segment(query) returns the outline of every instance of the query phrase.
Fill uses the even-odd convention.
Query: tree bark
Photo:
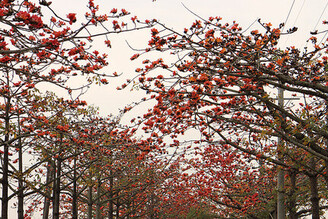
[[[61,165],[61,160],[59,159],[57,159],[57,163],[55,171],[56,175],[54,182],[55,182],[54,191],[53,209],[53,218],[55,219],[59,219],[60,200],[60,183]]]
[[[92,207],[93,203],[92,194],[92,186],[93,185],[89,186],[88,195],[88,219],[92,219]]]
[[[316,173],[309,175],[310,186],[311,194],[311,198],[310,198],[312,206],[312,219],[320,219],[320,209],[319,202],[320,200],[318,192],[317,174]],[[316,162],[314,157],[312,157],[310,161],[310,164],[313,169],[317,168],[316,167]]]
[[[8,170],[9,162],[9,144],[8,144],[10,136],[10,118],[9,114],[11,105],[10,100],[11,102],[10,98],[7,98],[7,101],[5,107],[5,132],[3,148],[4,147],[3,153],[4,151],[3,158],[3,164],[2,169],[3,173],[2,184],[2,198],[1,196],[2,204],[2,210],[1,208],[2,214],[2,219],[7,219],[8,217],[8,201],[9,203],[8,196],[9,185],[8,182],[8,174],[9,168]]]
[[[113,219],[114,218],[113,215],[114,211],[113,204],[114,206],[113,199],[113,177],[111,174],[110,179],[110,184],[109,199],[109,208],[108,215],[109,213],[108,217],[109,219]],[[112,173],[111,171],[110,174]]]
[[[291,185],[290,186],[289,199],[288,203],[289,219],[296,219],[298,218],[296,210],[296,198],[295,194],[296,190],[296,185],[297,173],[294,171],[290,171],[290,175],[289,173]]]
[[[63,135],[61,133],[60,138],[60,143],[59,148],[58,157],[56,160],[57,163],[55,169],[54,173],[55,173],[54,184],[54,188],[53,211],[53,218],[55,219],[59,219],[60,213],[60,194],[61,190],[60,186],[61,180],[61,166],[62,162],[61,157],[61,149],[62,145],[61,144],[63,139]]]
[[[119,194],[117,192],[117,197],[116,210],[116,218],[119,218],[120,205],[119,198],[118,199]]]
[[[23,174],[23,155],[22,151],[23,149],[21,137],[18,140],[17,150],[18,148],[18,162],[19,168],[18,187],[18,211],[17,211],[19,219],[24,219],[24,193]],[[19,114],[18,112],[18,125],[17,123],[18,128],[18,132],[19,136],[21,135],[20,121]]]
[[[100,219],[102,218],[101,215],[101,202],[100,197],[101,199],[101,187],[100,172],[99,174],[98,172],[99,176],[97,180],[97,194],[96,209],[96,219]]]
[[[54,172],[54,168],[52,160],[50,160],[47,165],[47,169],[46,184],[46,192],[45,192],[48,197],[45,197],[44,202],[43,215],[43,219],[48,219],[49,217],[50,204],[51,200],[50,198],[51,196],[51,185],[50,187],[51,182],[54,178],[53,177],[55,173]]]
[[[73,179],[73,183],[72,206],[72,219],[77,219],[78,217],[77,199],[77,174],[76,159],[78,158],[74,157],[74,162],[73,166],[74,170],[72,171],[74,171],[73,176],[74,174]]]

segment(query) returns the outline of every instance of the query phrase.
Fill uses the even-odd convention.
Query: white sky
[[[210,16],[221,16],[224,22],[231,23],[234,19],[244,30],[259,17],[264,22],[271,22],[273,26],[277,26],[286,20],[289,11],[293,3],[293,0],[228,0],[205,0],[201,1],[197,0],[158,0],[154,2],[151,0],[109,0],[104,1],[95,0],[95,3],[100,5],[101,11],[108,13],[112,8],[125,9],[142,20],[155,18],[168,26],[178,31],[191,25],[193,21],[197,18],[185,9],[182,3],[192,11],[202,17],[207,18]],[[108,86],[93,86],[83,97],[89,104],[93,104],[100,107],[100,111],[103,116],[111,113],[117,114],[119,108],[122,108],[133,101],[139,101],[143,95],[135,91],[131,93],[129,88],[123,91],[117,91],[116,87],[120,85],[128,78],[132,78],[138,62],[131,62],[130,58],[135,52],[130,49],[125,42],[126,39],[133,47],[138,49],[145,48],[149,39],[150,30],[117,35],[110,35],[109,37],[112,42],[112,49],[105,51],[109,53],[109,61],[110,65],[104,70],[109,73],[116,71],[124,74],[119,78],[110,79]],[[285,30],[295,26],[299,27],[298,31],[291,36],[285,37],[280,40],[280,45],[285,46],[294,45],[300,48],[306,46],[306,41],[310,36],[309,32],[315,29],[324,30],[325,26],[321,24],[323,19],[328,19],[328,9],[324,10],[328,1],[326,0],[295,0]],[[64,16],[69,12],[79,13],[84,12],[86,8],[87,0],[58,0],[53,2],[52,6]],[[256,23],[249,29],[261,29],[260,24]],[[317,38],[321,41],[322,35]],[[104,39],[100,39],[101,44]]]
[[[100,5],[101,10],[107,13],[113,8],[124,8],[142,20],[155,18],[170,27],[176,30],[183,30],[184,27],[189,27],[192,23],[197,18],[185,9],[181,3],[185,4],[190,10],[204,18],[211,16],[219,16],[223,17],[223,21],[231,23],[234,19],[244,30],[259,17],[264,22],[271,22],[274,27],[285,21],[292,4],[294,5],[287,23],[285,30],[294,26],[299,27],[298,31],[291,36],[282,38],[280,41],[281,46],[285,46],[294,45],[300,48],[304,47],[306,43],[306,39],[310,37],[309,32],[315,29],[323,30],[326,28],[322,24],[322,20],[328,19],[328,9],[324,10],[328,2],[327,0],[262,0],[158,0],[152,3],[152,0],[95,0],[95,3]],[[130,88],[123,91],[117,91],[116,87],[120,85],[128,78],[132,78],[136,67],[138,62],[131,62],[130,58],[135,52],[130,49],[125,42],[126,39],[134,48],[145,48],[150,36],[150,30],[108,36],[112,43],[112,49],[106,51],[109,55],[109,61],[110,65],[104,70],[108,73],[116,72],[124,74],[121,77],[109,80],[109,84],[101,87],[95,85],[81,98],[87,100],[88,104],[93,104],[100,107],[100,111],[102,115],[113,114],[117,114],[119,109],[132,102],[142,99],[142,93],[136,91],[130,92]],[[57,13],[64,17],[69,13],[84,14],[88,0],[53,0],[52,6]],[[95,41],[96,47],[100,45],[103,47],[103,42],[104,38],[101,38],[99,44]],[[261,28],[257,23],[249,29],[259,29]],[[319,36],[320,41],[322,36]]]

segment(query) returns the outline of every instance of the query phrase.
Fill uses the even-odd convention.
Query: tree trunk
[[[24,219],[24,193],[23,174],[23,156],[22,149],[23,151],[22,141],[20,137],[18,140],[17,150],[18,148],[18,162],[19,168],[18,187],[18,211],[17,211],[19,219]],[[19,112],[18,115],[18,125],[17,123],[18,129],[18,133],[19,137],[21,134],[20,123]]]
[[[78,217],[77,200],[77,180],[76,159],[78,158],[74,157],[74,167],[73,165],[74,170],[72,171],[74,171],[73,176],[74,174],[73,179],[73,186],[72,203],[72,219],[77,219]]]
[[[328,162],[326,159],[325,164],[325,170],[326,174],[324,174],[324,179],[326,183],[327,191],[328,189]],[[325,142],[326,147],[326,151],[328,151],[328,139],[326,139]],[[328,125],[328,120],[326,123],[327,127]]]
[[[55,169],[54,173],[55,172],[54,184],[54,188],[53,211],[53,219],[59,219],[60,213],[60,194],[61,190],[60,186],[61,182],[61,166],[62,162],[61,157],[61,149],[62,145],[61,145],[63,138],[63,134],[61,134],[60,137],[59,149],[58,153],[58,157],[56,160],[57,163]]]
[[[290,183],[291,181],[289,196],[288,207],[289,215],[289,219],[296,219],[298,218],[296,210],[296,198],[295,194],[296,190],[296,183],[297,173],[295,171],[291,171],[289,175],[290,175]]]
[[[325,173],[324,178],[326,182],[327,191],[328,189],[328,161],[325,161],[325,165],[326,175]]]
[[[113,206],[114,205],[113,200],[113,176],[110,176],[110,184],[109,199],[109,208],[108,215],[109,213],[108,217],[109,219],[113,219],[114,218],[113,215],[114,211]],[[110,173],[111,175],[111,172]]]
[[[11,105],[10,102],[10,98],[7,98],[7,100],[5,108],[5,135],[3,147],[4,147],[3,161],[2,172],[3,170],[2,187],[2,198],[1,196],[2,204],[2,210],[1,208],[2,215],[2,219],[7,219],[8,217],[8,192],[9,188],[8,183],[8,174],[9,168],[8,170],[9,162],[9,144],[8,144],[10,136],[10,118],[9,114]]]
[[[45,197],[44,202],[43,215],[43,219],[48,219],[49,217],[50,202],[51,192],[51,182],[54,178],[53,177],[55,173],[54,172],[54,164],[52,160],[49,160],[48,165],[47,163],[47,168],[46,185],[46,190],[45,192],[47,196]]]
[[[54,185],[53,209],[53,218],[55,219],[59,219],[60,199],[60,184],[61,166],[61,160],[59,157],[57,160],[57,164],[55,170],[55,174],[53,175],[56,175],[54,182],[55,186]]]
[[[320,209],[319,202],[320,200],[318,192],[317,174],[315,173],[309,176],[311,194],[311,198],[310,198],[312,206],[312,219],[320,219]],[[312,157],[310,161],[310,164],[313,169],[317,168],[316,167],[316,162],[314,157]]]
[[[120,204],[118,196],[117,198],[116,211],[116,218],[119,218]],[[116,195],[119,196],[119,194]]]
[[[101,199],[100,201],[101,195],[101,182],[100,177],[99,178],[98,176],[97,185],[97,194],[96,209],[96,219],[100,219],[102,218],[101,215]],[[99,174],[98,172],[99,176],[100,176],[100,172]]]
[[[92,219],[92,206],[93,202],[92,195],[92,186],[93,185],[89,186],[88,195],[88,219]]]

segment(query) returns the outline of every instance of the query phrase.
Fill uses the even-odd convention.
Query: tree
[[[255,29],[248,34],[244,33],[237,23],[230,24],[222,24],[219,17],[211,17],[207,20],[196,20],[190,28],[185,28],[182,34],[177,32],[160,23],[161,30],[153,28],[151,32],[151,39],[145,52],[160,51],[162,56],[169,54],[176,57],[176,62],[167,64],[162,58],[155,60],[143,60],[144,67],[136,69],[139,86],[150,94],[152,98],[156,99],[156,105],[144,117],[146,121],[139,120],[138,123],[144,123],[144,130],[151,131],[157,130],[163,135],[169,135],[173,139],[193,128],[200,130],[201,140],[213,145],[224,145],[249,155],[254,161],[263,160],[286,170],[306,175],[311,182],[311,196],[312,214],[314,218],[319,218],[320,201],[318,181],[327,181],[327,149],[326,144],[327,136],[326,119],[327,81],[326,72],[327,58],[324,53],[327,48],[327,43],[319,44],[314,36],[309,39],[313,44],[313,49],[303,52],[292,46],[284,50],[277,48],[277,44],[280,37],[283,24],[278,28],[273,28],[271,24],[259,21],[263,28],[263,33]],[[287,95],[303,97],[298,103],[283,107],[276,102],[277,88],[284,89]],[[283,162],[276,157],[277,150],[287,159]],[[273,139],[280,137],[285,144],[279,146]],[[286,32],[291,33],[297,30],[293,28]],[[300,157],[294,156],[297,154],[305,155]],[[297,150],[296,154],[291,150]]]
[[[29,180],[24,181],[31,185],[25,193],[33,196],[33,202],[29,208],[27,216],[32,216],[38,208],[43,210],[43,218],[48,218],[52,207],[52,216],[56,218],[67,217],[78,218],[79,214],[87,218],[120,217],[133,217],[150,215],[148,205],[153,202],[153,190],[158,189],[154,185],[160,181],[156,175],[158,171],[157,163],[142,155],[138,147],[138,142],[133,136],[133,131],[119,125],[119,118],[115,119],[110,117],[103,118],[99,116],[96,109],[86,106],[86,102],[78,100],[72,101],[56,97],[53,93],[40,97],[34,97],[40,101],[40,105],[48,114],[48,125],[43,127],[43,132],[39,131],[34,140],[29,142],[37,161],[31,168],[26,170]],[[153,209],[158,209],[157,205],[152,204]]]
[[[66,90],[73,100],[83,92],[83,88],[93,83],[108,84],[107,77],[116,75],[109,75],[102,72],[102,68],[108,65],[106,54],[101,54],[96,50],[92,48],[92,40],[96,37],[102,37],[106,46],[111,46],[108,36],[112,33],[116,33],[150,27],[152,22],[140,22],[136,24],[136,17],[131,18],[133,26],[128,27],[126,23],[119,23],[119,18],[130,15],[124,8],[120,12],[116,9],[111,10],[108,15],[99,13],[99,6],[95,4],[93,0],[89,0],[83,22],[76,13],[68,13],[63,17],[51,9],[51,2],[41,0],[38,4],[31,1],[17,1],[5,0],[0,2],[0,60],[1,76],[0,80],[1,115],[0,120],[1,124],[2,172],[2,200],[2,218],[8,218],[8,204],[10,199],[18,197],[18,218],[24,218],[23,202],[24,194],[28,182],[23,180],[28,174],[23,169],[23,164],[29,156],[23,149],[27,147],[29,141],[35,137],[43,135],[44,129],[49,121],[47,117],[50,112],[45,112],[45,107],[32,102],[33,91],[42,84],[52,85]],[[68,86],[74,78],[85,81],[77,87]],[[18,190],[11,184],[18,180]],[[43,17],[43,13],[49,14],[49,20]],[[35,148],[31,147],[29,151],[33,154]],[[9,156],[15,157],[19,160],[11,160]],[[111,28],[106,26],[111,21]],[[49,181],[60,180],[56,178]]]

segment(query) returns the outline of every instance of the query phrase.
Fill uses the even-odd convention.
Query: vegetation
[[[100,14],[98,5],[89,0],[83,22],[78,14],[68,13],[66,17],[60,17],[52,8],[52,3],[43,0],[37,3],[27,0],[1,0],[0,5],[0,103],[1,217],[5,219],[14,217],[8,213],[11,206],[17,208],[17,218],[32,218],[38,214],[45,218],[234,218],[273,218],[277,213],[277,206],[284,205],[289,218],[298,218],[311,214],[313,218],[319,218],[328,207],[327,198],[328,178],[327,121],[328,79],[327,74],[327,43],[317,43],[315,36],[309,38],[314,47],[303,52],[292,46],[283,50],[276,47],[284,25],[275,28],[269,23],[258,21],[264,28],[246,33],[236,24],[221,24],[221,17],[211,17],[207,20],[196,20],[190,27],[178,32],[155,20],[141,21],[124,9],[112,9],[109,14]],[[107,85],[109,77],[118,77],[116,73],[106,74],[104,69],[108,64],[107,54],[102,54],[93,48],[93,40],[102,40],[109,50],[111,45],[110,35],[147,28],[151,31],[149,43],[144,53],[132,55],[131,60],[138,60],[145,56],[154,57],[159,53],[160,57],[153,60],[145,58],[136,70],[138,76],[128,82],[147,92],[141,103],[154,99],[155,104],[146,114],[137,116],[131,120],[131,124],[121,124],[121,118],[135,107],[129,103],[118,116],[100,116],[98,110],[81,99],[86,88],[94,84]],[[283,91],[286,98],[295,98],[294,104],[283,104]],[[52,88],[66,92],[63,98],[51,91]],[[180,137],[191,132],[193,137],[183,142]],[[282,176],[285,184],[277,188],[278,176]],[[293,28],[286,32],[290,34],[297,30]],[[72,86],[74,80],[79,81],[78,85]],[[124,84],[118,89],[123,89],[129,85]],[[130,23],[123,22],[127,17]]]

